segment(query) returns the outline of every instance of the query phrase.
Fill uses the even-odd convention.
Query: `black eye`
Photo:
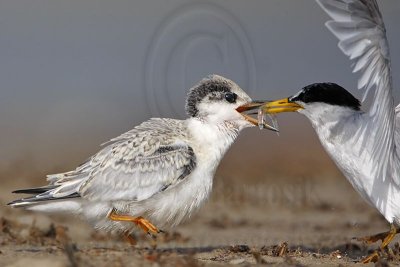
[[[237,96],[235,93],[229,92],[227,93],[225,93],[225,100],[229,102],[230,103],[234,103],[236,102]]]

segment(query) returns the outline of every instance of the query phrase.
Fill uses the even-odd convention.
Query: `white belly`
[[[175,226],[189,217],[200,208],[203,203],[208,199],[212,189],[213,174],[210,173],[206,174],[197,169],[193,173],[178,185],[161,192],[146,200],[138,202],[117,202],[111,203],[107,202],[95,203],[90,202],[83,205],[83,215],[95,228],[106,231],[119,232],[131,231],[137,229],[134,224],[127,222],[114,222],[107,218],[107,214],[113,207],[117,209],[118,213],[135,217],[143,217],[151,222],[158,228],[163,229]]]

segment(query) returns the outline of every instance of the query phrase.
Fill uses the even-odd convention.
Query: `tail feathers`
[[[69,194],[65,194],[61,195],[55,194],[55,189],[59,187],[58,186],[54,186],[50,185],[50,186],[41,187],[17,190],[13,191],[13,193],[33,194],[34,196],[29,197],[16,200],[13,201],[7,204],[8,205],[14,207],[22,207],[34,205],[39,203],[43,203],[43,201],[61,200],[63,199],[76,198],[81,196],[76,192],[72,192]]]
[[[51,196],[43,197],[45,196],[38,195],[31,197],[19,199],[8,203],[7,205],[14,207],[22,207],[27,206],[34,205],[40,202],[47,201],[55,200],[59,200],[71,198],[77,198],[81,196],[77,193],[74,193],[74,194],[58,198]]]
[[[14,191],[13,193],[31,194],[32,196],[13,201],[7,204],[13,207],[18,207],[31,206],[39,203],[43,204],[43,201],[51,201],[67,199],[80,197],[78,192],[82,179],[73,179],[62,182],[59,182],[41,187],[24,189]]]

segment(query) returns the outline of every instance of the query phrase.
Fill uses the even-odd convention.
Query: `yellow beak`
[[[277,100],[269,102],[266,102],[262,107],[262,108],[266,113],[273,114],[285,112],[293,112],[303,108],[302,106],[296,103],[292,102],[290,102],[288,98],[284,98],[284,99]]]
[[[244,114],[244,112],[253,110],[261,108],[265,113],[272,114],[280,113],[285,112],[293,112],[303,108],[302,106],[294,102],[290,102],[288,98],[272,101],[253,101],[241,106],[236,109],[243,117],[254,125],[258,125],[258,120],[253,118],[248,115]],[[278,132],[279,130],[272,126],[264,123],[264,128],[267,129]],[[256,112],[254,113],[248,113],[251,114],[257,114]]]

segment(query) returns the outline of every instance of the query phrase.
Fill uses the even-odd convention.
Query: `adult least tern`
[[[33,196],[8,203],[13,207],[21,207],[31,210],[49,212],[66,212],[82,215],[97,229],[121,232],[129,236],[136,224],[149,234],[159,233],[158,227],[175,226],[199,208],[209,196],[212,188],[214,174],[220,161],[241,130],[257,123],[251,118],[246,118],[236,111],[237,107],[251,101],[250,97],[233,81],[217,75],[211,75],[189,90],[186,103],[186,111],[190,118],[183,120],[154,118],[144,122],[133,129],[109,141],[102,149],[73,171],[46,176],[49,184],[43,187],[18,190],[14,192],[32,194]]]
[[[316,83],[303,88],[300,92],[291,97],[267,103],[261,107],[267,113],[271,114],[295,111],[305,115],[310,121],[325,149],[355,189],[368,203],[377,208],[390,224],[390,231],[361,239],[368,242],[382,241],[381,249],[386,248],[393,238],[399,232],[400,220],[400,105],[394,106],[389,50],[384,23],[376,1],[372,0],[317,0],[318,4],[322,7],[332,19],[325,24],[331,32],[340,40],[339,47],[350,59],[355,60],[354,72],[361,72],[361,77],[358,82],[358,88],[363,90],[363,103],[369,91],[373,92],[372,104],[367,113],[360,110],[360,102],[342,87],[332,83]],[[375,252],[364,260],[364,262],[376,261],[379,255]],[[246,105],[239,110],[243,111],[257,107],[254,105]]]

